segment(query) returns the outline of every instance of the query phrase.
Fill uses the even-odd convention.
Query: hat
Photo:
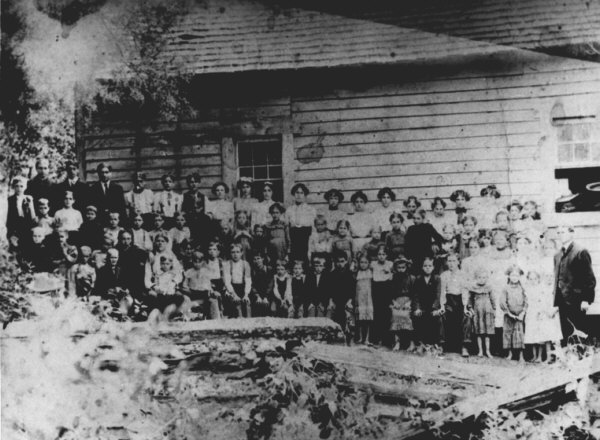
[[[243,176],[245,177],[240,177],[240,178],[237,183],[236,186],[238,190],[241,189],[244,184],[249,184],[247,185],[252,186],[253,180],[251,177],[249,177]]]
[[[97,206],[92,205],[88,205],[85,209],[87,211],[91,211],[89,210],[96,212],[97,214],[98,210],[96,207]]]
[[[305,184],[301,183],[297,183],[292,187],[291,192],[292,196],[293,195],[298,191],[296,190],[301,189],[304,193],[305,196],[309,194],[310,192]]]
[[[344,196],[342,192],[337,189],[333,188],[324,193],[324,199],[328,201],[332,196],[336,196],[341,203],[344,199]]]
[[[60,278],[54,276],[46,272],[34,274],[33,279],[26,287],[30,291],[39,293],[44,292],[50,292],[62,289],[64,289],[64,280]]]
[[[273,182],[269,181],[265,181],[261,183],[263,184],[262,185],[263,189],[267,186],[271,188],[272,190],[274,186]]]
[[[412,264],[412,261],[409,259],[403,256],[400,256],[394,260],[393,264],[395,265],[403,263],[409,266]]]

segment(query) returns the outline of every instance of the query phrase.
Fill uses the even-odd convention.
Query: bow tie
[[[465,214],[467,211],[467,209],[465,208],[456,208],[455,210],[456,214]]]

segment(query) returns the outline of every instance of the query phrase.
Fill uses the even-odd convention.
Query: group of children
[[[300,182],[292,187],[293,203],[288,207],[273,200],[273,183],[261,182],[262,200],[252,197],[254,181],[242,177],[237,185],[238,196],[229,201],[229,186],[223,182],[214,183],[212,200],[199,191],[201,176],[194,174],[187,179],[189,190],[183,195],[173,191],[173,176],[162,176],[163,191],[155,193],[143,187],[143,174],[134,173],[132,190],[124,195],[125,212],[111,209],[101,214],[96,206],[75,199],[72,190],[62,193],[62,206],[51,209],[48,199],[26,196],[24,179],[14,178],[13,227],[8,229],[12,247],[24,267],[36,272],[58,272],[65,277],[68,293],[82,297],[95,295],[116,301],[129,315],[145,311],[169,318],[175,313],[203,319],[258,316],[301,317],[330,317],[340,324],[350,341],[412,349],[418,344],[434,344],[467,356],[473,342],[479,355],[515,355],[521,359],[524,344],[533,344],[535,359],[540,360],[543,350],[562,338],[552,294],[552,260],[557,244],[547,236],[535,202],[500,204],[500,194],[493,184],[482,189],[478,209],[468,209],[469,193],[456,189],[449,198],[456,207],[447,211],[447,201],[436,196],[427,212],[416,196],[410,196],[398,207],[394,191],[386,187],[377,192],[378,205],[368,210],[368,196],[360,190],[351,195],[352,213],[340,209],[345,194],[334,188],[323,194],[328,206],[318,212],[307,200],[309,189]]]

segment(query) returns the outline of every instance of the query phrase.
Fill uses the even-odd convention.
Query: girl
[[[112,247],[116,246],[118,242],[118,237],[120,233],[123,229],[120,225],[120,212],[110,212],[108,216],[108,226],[104,228],[104,235],[110,235],[112,242]]]
[[[144,183],[146,178],[144,173],[140,172],[134,172],[132,176],[133,184],[132,190],[124,194],[127,214],[130,219],[136,214],[139,213],[142,217],[144,221],[143,223],[144,227],[148,229],[151,227],[153,218],[155,196],[152,190],[144,187]]]
[[[518,265],[524,272],[528,272],[538,266],[539,263],[538,254],[531,240],[528,236],[523,235],[518,237],[516,241],[516,245],[514,253],[514,259]]]
[[[187,222],[185,217],[183,213],[177,212],[174,217],[175,226],[169,230],[169,236],[175,253],[179,253],[181,245],[184,240],[189,242],[191,239],[191,235],[190,230],[186,224]]]
[[[369,341],[369,329],[373,322],[374,316],[374,310],[372,294],[373,273],[370,267],[370,262],[366,254],[360,254],[357,256],[358,266],[358,270],[355,276],[355,292],[356,318],[359,335],[358,335],[360,343],[365,344]]]
[[[308,243],[316,213],[315,208],[306,203],[306,198],[309,193],[308,188],[302,183],[297,183],[292,188],[291,193],[294,198],[294,204],[288,208],[286,216],[289,223],[290,251],[290,256],[292,260],[298,260],[307,261],[308,255]]]
[[[447,223],[452,221],[447,218],[445,214],[445,209],[447,205],[445,201],[440,197],[435,197],[431,204],[432,216],[430,217],[429,222],[436,230],[440,234],[442,233],[442,229],[443,225]]]
[[[352,195],[351,200],[354,208],[354,212],[348,216],[348,220],[350,223],[350,229],[354,242],[354,250],[362,249],[365,244],[369,241],[369,233],[374,222],[373,216],[366,209],[366,205],[368,201],[366,194],[361,191],[357,191]]]
[[[476,211],[476,216],[479,221],[480,228],[491,229],[494,227],[496,213],[501,209],[501,205],[499,201],[501,195],[499,191],[497,190],[496,185],[488,185],[480,190],[481,197],[479,205]]]
[[[458,252],[458,243],[456,237],[456,230],[453,224],[447,223],[442,226],[442,240],[440,243],[438,251],[435,253],[436,269],[437,273],[440,273],[447,269],[447,259],[449,255]]]
[[[216,199],[211,201],[207,209],[207,213],[214,222],[217,229],[218,230],[222,221],[233,223],[234,211],[234,206],[232,202],[226,199],[229,192],[229,186],[223,182],[217,182],[212,187],[212,192]]]
[[[391,321],[390,330],[394,337],[394,343],[393,350],[398,351],[401,347],[402,334],[406,334],[410,342],[407,350],[412,352],[415,348],[413,338],[413,326],[411,318],[411,295],[415,279],[408,271],[410,261],[402,257],[395,260],[393,268],[394,271],[391,286],[392,299],[391,310]]]
[[[503,348],[508,351],[507,359],[511,359],[515,350],[518,354],[518,360],[523,363],[523,354],[524,342],[523,344],[524,328],[523,322],[526,313],[528,304],[526,295],[520,281],[523,271],[517,265],[512,265],[507,269],[506,274],[508,278],[508,283],[502,291],[500,298],[500,306],[504,313],[503,338]]]
[[[262,193],[263,200],[255,204],[254,204],[252,213],[251,214],[251,222],[253,228],[257,225],[264,225],[272,220],[269,211],[270,207],[276,202],[272,199],[273,195],[273,182],[267,181],[263,182]]]
[[[381,227],[383,239],[385,240],[387,233],[392,230],[390,222],[390,218],[396,211],[393,205],[396,199],[395,193],[388,187],[383,187],[377,192],[377,197],[381,205],[374,209],[373,214],[374,225]]]
[[[100,223],[97,219],[97,207],[90,205],[85,208],[85,220],[79,229],[78,240],[79,246],[89,246],[93,251],[101,248],[103,233],[103,229]]]
[[[481,250],[481,255],[484,256],[489,257],[493,250],[492,241],[493,243],[493,233],[491,229],[479,229],[479,242]]]
[[[141,213],[137,212],[133,214],[132,222],[132,233],[134,246],[135,246],[141,249],[149,251],[152,250],[152,239],[150,234],[147,230],[143,228],[144,224],[144,219]]]
[[[502,334],[504,323],[504,313],[500,306],[500,295],[506,284],[506,271],[513,261],[513,254],[509,246],[506,232],[497,229],[493,234],[493,246],[488,256],[491,271],[490,284],[492,288],[496,307],[495,322],[496,334],[492,346],[492,350],[494,354],[502,355],[503,339]]]
[[[162,235],[166,235],[169,239],[169,250],[171,247],[170,235],[169,231],[164,228],[165,222],[164,216],[159,213],[154,214],[154,219],[153,223],[154,227],[149,233],[150,238],[153,244],[155,241],[157,236]]]
[[[252,252],[254,255],[259,254],[263,255],[265,259],[265,264],[269,264],[268,254],[269,244],[268,240],[265,234],[265,226],[262,224],[255,224],[253,229],[252,242]]]
[[[96,276],[96,270],[91,264],[92,249],[88,246],[82,246],[79,250],[79,256],[78,263],[73,265],[69,270],[67,276],[67,291],[69,295],[73,297],[88,298],[94,287]]]
[[[385,242],[381,238],[382,232],[380,226],[376,225],[371,228],[371,234],[370,232],[371,240],[363,246],[362,252],[366,254],[370,261],[375,261],[377,258],[377,254],[379,247],[383,245],[385,246]]]
[[[247,317],[251,317],[250,302],[249,295],[252,289],[251,270],[248,262],[242,260],[242,246],[234,242],[230,247],[230,254],[231,260],[224,263],[224,280],[228,311],[225,315],[232,318]]]
[[[426,344],[437,345],[441,343],[442,328],[440,316],[445,312],[441,307],[440,299],[441,291],[441,281],[439,276],[434,273],[434,260],[430,257],[426,257],[422,262],[421,274],[417,277],[413,285],[412,301],[411,303],[413,320],[413,324],[415,331],[415,338],[420,345]]]
[[[332,253],[336,252],[345,252],[347,261],[352,261],[354,254],[354,243],[350,236],[350,224],[348,220],[341,220],[338,222],[336,235],[332,241]]]
[[[286,268],[286,261],[280,259],[276,261],[276,272],[273,281],[273,299],[271,305],[271,311],[275,316],[286,317],[293,313],[292,309],[293,305],[293,301],[291,289],[291,277]]]
[[[34,226],[40,227],[46,236],[52,234],[55,221],[53,217],[50,216],[50,207],[48,199],[42,198],[37,201],[37,209],[38,215],[34,224]]]
[[[221,247],[220,243],[217,241],[212,241],[208,243],[207,251],[206,268],[211,284],[212,295],[216,301],[215,309],[210,313],[213,313],[214,319],[221,318],[222,316],[222,295],[224,291],[224,263],[220,257]]]
[[[314,225],[315,231],[311,235],[309,239],[308,251],[309,253],[309,259],[312,259],[313,253],[328,254],[331,252],[332,238],[327,226],[327,222],[324,215],[318,214],[314,221]]]
[[[372,273],[372,290],[374,317],[374,325],[371,337],[373,342],[380,345],[387,343],[387,331],[390,325],[390,282],[393,276],[393,263],[387,260],[387,256],[386,247],[382,245],[378,248],[376,261],[373,261],[370,266]]]
[[[474,216],[468,215],[463,215],[461,222],[462,232],[457,236],[458,246],[458,251],[461,261],[470,256],[470,252],[468,243],[473,239],[478,239],[478,233],[476,229],[477,224],[477,220]]]
[[[257,199],[252,197],[252,189],[253,179],[249,177],[241,177],[238,181],[236,186],[238,193],[238,197],[233,199],[234,211],[235,212],[243,210],[247,213],[248,221],[250,226],[250,216],[254,211],[258,203]]]
[[[449,351],[461,352],[463,357],[469,357],[467,346],[471,341],[471,329],[472,323],[470,317],[467,313],[468,309],[469,299],[466,274],[459,268],[460,262],[458,254],[450,254],[447,259],[448,270],[444,271],[441,275],[441,305],[444,309],[445,339]]]
[[[344,211],[339,209],[339,204],[344,201],[344,196],[342,192],[336,189],[329,189],[324,195],[325,200],[328,202],[328,208],[323,213],[324,216],[327,222],[327,226],[331,234],[335,234],[338,224],[340,220],[345,220],[348,214]]]
[[[272,283],[273,281],[272,274],[269,267],[265,264],[266,254],[256,250],[252,255],[252,271],[251,275],[252,279],[252,290],[253,308],[252,312],[254,317],[261,317],[268,316],[270,311],[269,296],[272,290]]]
[[[308,297],[308,293],[306,290],[306,277],[304,273],[304,262],[300,261],[294,261],[292,268],[291,291],[292,297],[293,315],[288,317],[301,318],[305,316],[305,311],[308,312],[309,302],[307,301]]]
[[[208,268],[202,253],[197,251],[192,254],[192,261],[193,267],[185,271],[181,291],[189,297],[192,302],[192,306],[199,311],[203,319],[220,319],[220,314],[219,303],[220,293],[213,290],[211,280],[211,272]]]
[[[65,191],[63,199],[63,208],[55,212],[55,222],[59,224],[61,228],[67,230],[70,234],[78,231],[83,221],[83,219],[80,211],[76,210],[73,206],[75,202],[72,191]]]
[[[406,212],[404,224],[404,227],[407,228],[413,225],[413,216],[421,206],[420,202],[416,196],[410,195],[403,203],[404,207],[405,205]]]
[[[174,220],[175,214],[182,211],[183,197],[173,190],[174,182],[174,178],[171,174],[166,174],[161,177],[161,183],[163,187],[163,191],[160,191],[155,194],[154,207],[157,212],[163,215],[165,221],[166,229],[169,229],[174,226]]]
[[[467,314],[473,316],[474,323],[473,330],[477,337],[478,351],[478,356],[481,357],[485,355],[490,358],[492,357],[490,346],[490,337],[495,334],[495,312],[496,306],[491,286],[488,283],[489,273],[487,269],[483,267],[478,267],[475,272],[475,283],[469,290],[469,301]]]
[[[485,267],[489,267],[489,263],[486,257],[481,252],[481,248],[478,240],[476,238],[469,240],[468,244],[469,256],[462,260],[461,268],[465,275],[466,279],[470,282],[474,282],[475,276],[475,272],[476,268],[480,266]]]
[[[463,220],[467,214],[467,209],[466,204],[470,201],[471,197],[467,191],[461,189],[457,189],[451,194],[450,199],[455,204],[455,208],[454,212],[457,219],[452,223],[455,225],[462,225]]]
[[[265,225],[265,234],[268,245],[268,255],[271,262],[274,262],[278,260],[284,260],[288,257],[290,245],[290,239],[288,226],[281,218],[285,212],[285,208],[280,204],[276,202],[269,209],[270,214],[272,219],[271,222]]]
[[[353,275],[349,268],[349,264],[346,253],[342,251],[335,251],[333,255],[334,267],[329,277],[330,286],[336,286],[332,289],[330,301],[330,307],[333,311],[332,316],[333,320],[339,324],[346,336],[346,343],[351,344],[354,329],[353,314],[354,306],[353,302],[355,290],[355,280]]]
[[[242,251],[242,258],[248,262],[249,252],[252,246],[253,239],[250,230],[250,220],[247,211],[243,210],[238,210],[235,214],[234,229],[233,242],[241,245]]]
[[[417,274],[420,273],[423,261],[425,257],[433,257],[433,249],[439,249],[439,244],[442,240],[441,234],[440,236],[430,223],[425,223],[425,210],[420,209],[413,216],[413,220],[414,224],[407,229],[405,240],[405,247],[407,256],[413,263],[413,269]]]
[[[517,200],[513,200],[506,208],[509,213],[510,226],[511,232],[518,233],[523,231],[524,227],[522,220],[522,213],[523,207],[521,203]]]
[[[522,217],[521,219],[524,232],[531,236],[538,236],[542,235],[545,229],[545,226],[541,220],[541,216],[538,210],[538,206],[536,202],[532,200],[529,200],[523,203]]]
[[[406,232],[403,223],[404,219],[400,213],[392,213],[389,217],[388,222],[391,226],[391,230],[387,235],[385,240],[387,253],[392,261],[405,254],[405,240]]]

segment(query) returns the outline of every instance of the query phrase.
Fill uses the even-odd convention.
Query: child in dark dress
[[[431,224],[425,223],[426,215],[425,210],[421,209],[413,214],[413,222],[415,223],[408,228],[405,239],[406,256],[412,261],[413,274],[417,275],[420,274],[424,259],[433,256],[434,250],[438,250],[442,239],[441,235],[437,232]]]
[[[413,326],[411,315],[411,297],[415,278],[409,272],[409,261],[402,256],[394,261],[393,268],[394,272],[391,284],[391,289],[392,303],[390,306],[392,310],[391,315],[391,323],[390,330],[394,337],[394,342],[393,351],[400,351],[401,341],[405,336],[410,342],[408,351],[413,351],[415,347],[414,343]]]
[[[276,202],[269,208],[269,212],[273,220],[265,225],[265,235],[268,241],[268,254],[270,261],[274,262],[278,260],[283,260],[287,259],[289,253],[290,243],[289,229],[286,223],[281,218],[285,212],[285,208],[281,204]]]
[[[434,260],[430,257],[425,257],[422,262],[422,271],[413,284],[412,305],[413,324],[415,331],[415,339],[420,344],[443,345],[441,318],[440,318],[444,311],[441,307],[440,299],[441,295],[441,284],[440,277],[434,273]]]
[[[403,225],[404,219],[402,215],[398,213],[394,213],[390,215],[389,219],[391,226],[391,231],[388,232],[385,243],[388,256],[388,258],[392,261],[405,254],[405,243],[406,233]]]
[[[339,250],[333,253],[334,268],[330,274],[330,285],[336,287],[331,291],[333,306],[333,320],[339,324],[346,335],[347,344],[352,340],[353,332],[353,321],[348,319],[347,311],[353,312],[353,299],[355,291],[355,282],[354,277],[348,266],[348,258],[346,252]]]

